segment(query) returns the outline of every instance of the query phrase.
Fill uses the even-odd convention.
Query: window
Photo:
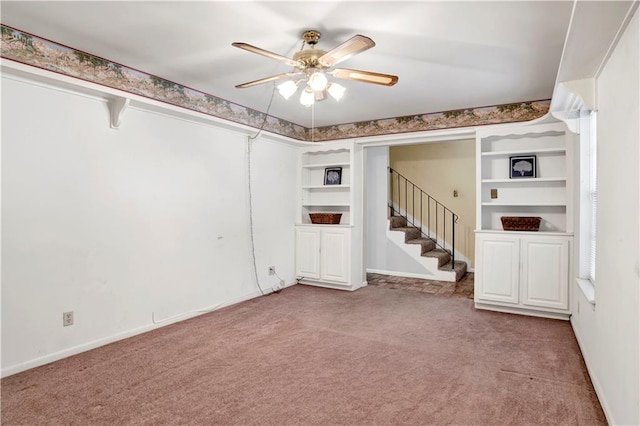
[[[597,145],[596,112],[592,111],[590,115],[589,161],[589,196],[590,200],[589,207],[589,264],[588,277],[593,284],[595,283],[596,243],[596,233],[597,229],[596,224],[597,188]]]
[[[595,292],[597,227],[596,226],[597,202],[597,113],[593,111],[589,112],[585,111],[580,114],[580,171],[579,230],[579,272],[578,285],[590,303],[595,304]]]

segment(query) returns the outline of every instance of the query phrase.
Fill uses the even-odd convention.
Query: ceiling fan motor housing
[[[313,30],[308,30],[303,33],[303,38],[306,44],[307,44],[313,47],[317,44],[321,36],[321,33],[317,31]]]
[[[307,49],[296,52],[293,56],[293,60],[299,62],[303,65],[303,69],[323,70],[328,67],[320,63],[318,59],[323,56],[326,52],[320,49],[312,49]]]

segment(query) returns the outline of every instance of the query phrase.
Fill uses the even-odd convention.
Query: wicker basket
[[[520,217],[502,216],[501,220],[504,231],[538,231],[541,221],[541,217]]]
[[[310,219],[311,219],[311,223],[316,224],[339,224],[341,219],[342,213],[309,213]]]

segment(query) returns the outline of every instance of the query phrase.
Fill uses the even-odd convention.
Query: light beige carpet
[[[430,425],[605,425],[605,421],[568,322],[474,310],[471,300],[376,287],[347,292],[297,285],[274,295],[263,297],[2,379],[2,424],[126,425],[133,424],[160,425],[337,425]]]

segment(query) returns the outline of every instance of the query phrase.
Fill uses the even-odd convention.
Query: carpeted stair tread
[[[390,219],[390,225],[391,229],[407,227],[407,222],[406,218],[399,216],[391,216]]]
[[[455,261],[453,270],[455,271],[456,282],[458,281],[466,274],[467,270],[467,266],[466,262],[460,261]],[[450,261],[444,265],[440,266],[439,269],[445,271],[450,271],[452,270]]]
[[[430,239],[423,237],[419,237],[421,238],[417,238],[406,241],[407,244],[420,244],[422,247],[421,255],[432,250],[436,248],[436,245],[434,241]]]
[[[441,249],[435,249],[428,252],[422,254],[423,257],[431,257],[436,258],[438,259],[438,263],[439,269],[445,264],[450,261],[451,258],[449,254],[445,250]]]
[[[405,243],[411,240],[418,238],[420,238],[421,234],[420,230],[418,228],[412,227],[400,227],[396,228],[392,228],[391,230],[396,231],[401,231],[405,233]]]

